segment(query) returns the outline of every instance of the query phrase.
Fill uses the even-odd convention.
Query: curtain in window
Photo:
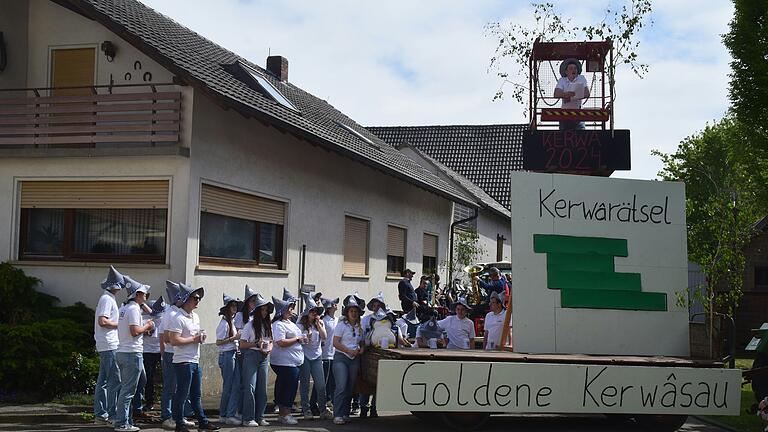
[[[166,209],[81,209],[75,211],[74,226],[73,251],[76,254],[141,255],[165,255]]]

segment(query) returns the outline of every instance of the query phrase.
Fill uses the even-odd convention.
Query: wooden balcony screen
[[[173,143],[179,142],[181,99],[181,93],[177,91],[153,92],[83,95],[79,96],[38,96],[0,99],[0,147],[10,145],[48,145],[52,146],[109,143]]]

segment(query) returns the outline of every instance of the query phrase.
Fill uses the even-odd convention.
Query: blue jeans
[[[209,422],[203,410],[201,401],[202,371],[198,363],[185,362],[183,363],[174,363],[173,366],[175,372],[177,385],[173,398],[173,418],[177,425],[181,423],[184,417],[183,407],[188,400],[192,408],[197,414],[199,425],[205,425]]]
[[[99,364],[99,372],[94,394],[94,415],[97,417],[108,418],[114,418],[117,398],[120,390],[120,373],[115,358],[115,349],[99,352],[100,363]]]
[[[115,426],[116,428],[127,424],[132,426],[131,403],[133,398],[138,384],[139,378],[143,370],[143,360],[142,353],[132,353],[118,352],[115,356],[117,364],[120,370],[120,374],[121,386],[116,407]]]
[[[335,380],[335,389],[333,407],[334,413],[334,417],[340,417],[349,416],[350,408],[350,404],[360,365],[360,358],[350,359],[342,353],[337,351],[333,360],[333,372]]]
[[[140,378],[136,393],[133,402],[134,412],[141,412],[149,409],[155,403],[155,373],[157,369],[157,365],[161,359],[160,353],[154,353],[144,352],[143,356],[144,372]]]
[[[275,399],[279,407],[290,409],[292,406],[295,399],[298,388],[299,367],[293,366],[270,365],[276,374],[275,389]]]
[[[161,398],[161,413],[160,411],[161,422],[172,417],[172,400],[176,390],[176,376],[173,364],[173,352],[164,352],[162,356],[163,384]],[[184,408],[186,418],[187,417],[192,417],[193,414],[188,400]]]
[[[310,375],[314,383],[314,388],[318,391],[319,397],[318,405],[321,411],[325,410],[326,399],[325,380],[322,359],[319,357],[311,361],[305,357],[304,362],[300,368],[299,374],[300,386],[300,392],[302,411],[309,411],[311,408],[311,404],[309,392],[310,388]]]
[[[335,388],[335,381],[332,368],[333,360],[324,359],[322,362],[324,377],[326,401],[332,401],[333,399]],[[317,384],[313,388],[313,392],[310,401],[310,405],[312,409],[317,409],[321,411],[325,409],[325,407],[319,407],[317,403]]]
[[[242,396],[242,419],[244,423],[253,420],[259,421],[263,419],[264,414],[267,402],[267,388],[269,364],[267,355],[257,350],[247,349],[243,351]]]
[[[221,371],[223,382],[223,386],[220,401],[219,413],[221,418],[234,416],[239,410],[241,393],[240,388],[241,375],[236,350],[230,350],[228,351],[220,352],[218,364]]]

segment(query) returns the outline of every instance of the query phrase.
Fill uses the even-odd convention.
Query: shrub
[[[0,397],[2,401],[48,400],[66,393],[92,393],[98,372],[98,358],[94,348],[92,327],[94,311],[81,303],[65,307],[57,307],[58,298],[36,291],[40,281],[7,263],[0,263],[0,309]]]

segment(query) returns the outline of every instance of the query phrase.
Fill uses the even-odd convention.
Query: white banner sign
[[[377,405],[380,410],[395,411],[450,411],[556,413],[612,413],[738,415],[740,409],[741,375],[739,370],[721,369],[553,364],[393,360],[381,360],[378,364]]]

